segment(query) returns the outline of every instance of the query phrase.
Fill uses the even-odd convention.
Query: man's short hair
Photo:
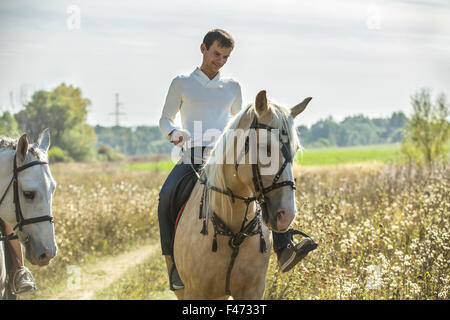
[[[221,29],[213,29],[206,34],[202,42],[206,45],[206,49],[209,50],[210,46],[217,40],[219,42],[219,46],[222,47],[230,48],[234,49],[234,40],[231,35],[227,32]]]

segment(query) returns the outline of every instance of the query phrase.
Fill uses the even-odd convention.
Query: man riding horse
[[[241,110],[242,100],[241,89],[239,83],[231,79],[224,79],[219,71],[226,63],[234,47],[234,41],[230,34],[220,29],[214,29],[206,34],[200,48],[203,55],[202,67],[196,69],[188,76],[179,76],[173,79],[168,92],[159,125],[161,130],[168,140],[177,146],[181,146],[186,142],[190,142],[191,147],[185,150],[180,160],[171,171],[163,185],[159,194],[158,217],[159,221],[162,253],[165,257],[168,270],[171,291],[184,288],[173,261],[173,250],[174,228],[179,208],[175,203],[183,203],[187,201],[193,188],[196,177],[193,173],[193,168],[198,169],[208,156],[214,145],[214,139],[205,139],[205,132],[209,130],[218,130],[223,131],[229,119]],[[312,250],[318,246],[309,236],[296,245],[293,241],[293,235],[298,232],[292,229],[284,233],[273,232],[273,245],[280,268],[283,272],[289,271]],[[175,127],[174,120],[179,111],[181,116],[182,129]],[[195,134],[191,140],[191,132]]]

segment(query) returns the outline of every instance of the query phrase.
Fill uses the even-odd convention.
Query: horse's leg
[[[178,289],[180,290],[175,290],[174,293],[178,299],[179,300],[183,300],[185,299],[184,294],[185,289]]]
[[[224,295],[226,296],[217,297],[213,297],[206,295],[202,292],[203,293],[199,293],[198,291],[189,290],[189,289],[185,287],[183,290],[184,290],[184,294],[182,298],[179,299],[190,300],[225,300],[229,299],[230,296]],[[174,292],[176,293],[178,290]]]
[[[234,300],[262,300],[264,299],[265,287],[265,281],[263,280],[256,286],[248,286],[239,290],[235,292],[233,292],[233,296],[232,294]]]
[[[186,291],[186,286],[183,290],[183,298],[181,299],[188,300],[202,300],[196,294],[188,289]]]

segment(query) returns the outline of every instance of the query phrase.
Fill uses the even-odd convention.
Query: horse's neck
[[[226,223],[229,228],[234,232],[237,232],[241,229],[244,219],[247,218],[248,222],[255,217],[256,211],[255,202],[251,202],[248,206],[244,200],[236,199],[232,202],[230,197],[222,193],[214,192],[214,196],[210,204],[212,208],[219,218]],[[242,185],[234,174],[225,174],[226,186],[231,189],[234,194],[245,197],[252,197],[253,195],[250,188]]]

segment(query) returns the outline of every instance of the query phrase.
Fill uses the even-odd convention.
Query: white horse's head
[[[301,147],[294,124],[294,118],[305,110],[312,97],[307,97],[304,101],[290,109],[268,102],[265,91],[260,91],[255,98],[255,103],[242,110],[226,127],[224,133],[220,136],[205,167],[206,174],[211,184],[223,190],[230,189],[233,193],[249,197],[253,195],[258,197],[258,201],[262,204],[262,219],[268,227],[277,232],[286,232],[289,228],[296,215],[294,185],[293,163],[295,154]],[[225,155],[227,164],[222,166],[211,165],[217,158],[217,154],[222,155],[224,151],[226,145]],[[225,199],[221,207],[226,208],[231,206],[232,198],[219,195],[220,199]],[[210,198],[213,202],[218,193],[210,191]]]
[[[301,147],[294,124],[294,118],[306,109],[306,107],[312,98],[308,97],[291,109],[285,108],[274,103],[269,103],[266,96],[266,91],[262,90],[256,95],[254,106],[255,112],[258,117],[259,128],[262,124],[262,129],[258,129],[256,134],[258,143],[257,149],[262,150],[267,150],[268,160],[265,164],[259,164],[261,176],[260,180],[262,188],[266,188],[265,201],[262,213],[263,220],[268,227],[278,232],[286,232],[296,215],[296,208],[294,188],[291,184],[294,184],[293,163],[296,153]],[[251,184],[255,177],[255,172],[250,167],[250,165],[243,165],[237,172],[237,176],[247,185]],[[272,139],[264,138],[262,140],[261,134],[265,133],[265,136],[271,136],[264,127],[269,127],[273,133],[277,128],[279,134],[279,138]],[[251,153],[251,147],[247,156],[248,158]],[[259,159],[262,152],[258,152]]]
[[[18,189],[18,197],[22,214],[25,220],[41,217],[52,216],[52,199],[56,184],[51,174],[50,169],[48,164],[37,164],[20,171],[17,175]],[[52,258],[56,256],[57,250],[54,234],[54,225],[49,221],[41,221],[24,225],[20,228],[16,229],[19,239],[24,245],[26,249],[25,257],[31,263],[37,265],[47,265]],[[15,153],[12,149],[8,157],[2,157],[2,166],[10,169],[7,171],[2,170],[1,174],[7,174],[1,177],[2,185],[8,184],[13,174],[13,160],[15,154],[17,169],[33,161],[37,161],[48,162],[48,151],[50,144],[50,135],[47,128],[41,134],[38,140],[37,144],[30,146],[26,134],[21,137],[17,143]],[[17,225],[16,211],[16,207],[14,203],[14,188],[11,187],[4,202],[0,207],[0,213],[2,218],[12,226]]]

